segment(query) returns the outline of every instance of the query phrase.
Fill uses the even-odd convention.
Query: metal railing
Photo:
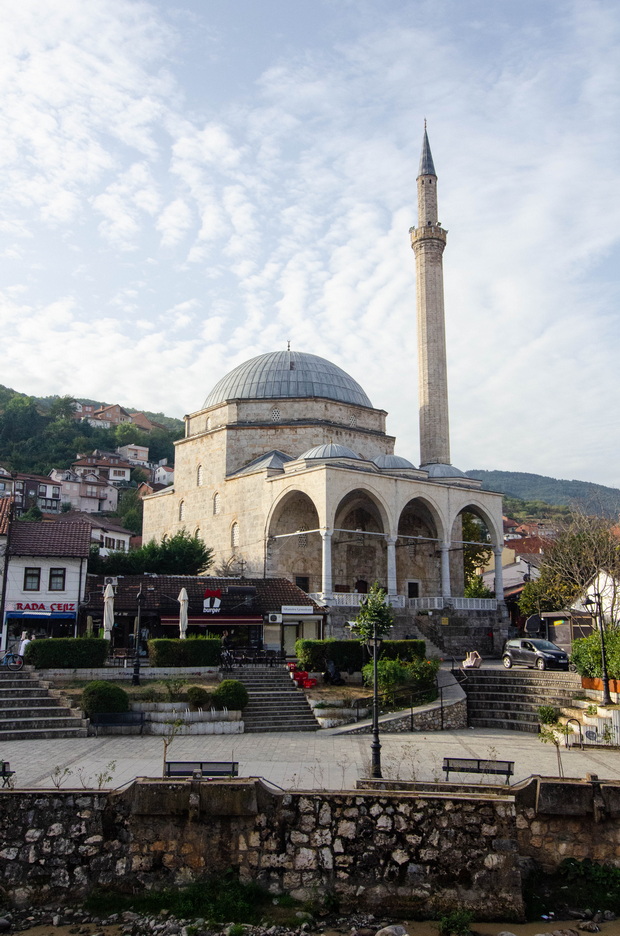
[[[436,610],[440,611],[447,607],[456,610],[474,610],[493,611],[497,609],[497,599],[491,599],[456,597],[430,597],[408,598],[403,595],[390,595],[388,600],[392,607],[399,609],[408,608],[414,610]],[[361,600],[368,597],[364,594],[356,593],[334,593],[330,598],[325,598],[322,593],[312,593],[308,596],[318,602],[334,607],[359,607]]]

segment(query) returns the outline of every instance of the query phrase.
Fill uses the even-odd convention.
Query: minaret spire
[[[417,186],[418,192],[418,226],[410,229],[411,242],[416,262],[416,290],[418,333],[420,454],[421,467],[450,464],[447,374],[442,258],[447,234],[438,221],[437,194],[437,180],[425,123]]]

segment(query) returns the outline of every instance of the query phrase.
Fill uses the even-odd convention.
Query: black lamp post
[[[141,585],[137,595],[137,614],[134,625],[134,663],[132,681],[132,685],[136,686],[140,686],[140,649],[139,645],[141,625],[141,609],[143,598],[142,588]]]
[[[377,621],[373,620],[373,637],[366,643],[373,646],[373,709],[372,732],[373,739],[371,745],[371,775],[373,779],[382,779],[381,764],[381,746],[379,738],[379,708],[378,685],[378,673],[377,669],[378,655],[381,645],[382,639],[377,636]]]
[[[610,705],[612,701],[610,695],[608,674],[607,670],[602,608],[601,597],[600,593],[593,593],[593,597],[584,599],[583,604],[590,612],[598,628],[601,645],[601,670],[603,689],[602,705]]]

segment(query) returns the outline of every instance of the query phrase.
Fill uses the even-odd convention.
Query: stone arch
[[[337,592],[353,592],[361,581],[372,584],[376,581],[387,588],[388,580],[386,535],[390,533],[391,526],[388,511],[382,499],[373,491],[360,487],[351,490],[341,497],[334,511],[332,543],[331,548],[333,589]]]
[[[266,523],[266,554],[265,565],[266,571],[287,577],[293,582],[307,580],[308,587],[311,592],[321,591],[322,571],[322,539],[318,531],[320,524],[318,509],[311,496],[297,488],[290,488],[281,495],[272,507]]]
[[[440,547],[445,537],[445,528],[443,520],[435,505],[425,497],[413,497],[403,505],[398,518],[396,552],[396,571],[398,592],[410,598],[441,594],[441,568]]]
[[[498,531],[494,519],[486,509],[472,499],[461,506],[453,519],[451,529],[450,572],[453,594],[463,594],[467,583],[467,542],[479,546],[488,540],[488,548],[491,552],[489,558],[492,558],[492,551],[503,543],[503,531]],[[480,533],[475,532],[471,535],[476,538],[470,539],[470,534],[463,530],[463,514],[473,515],[481,525]]]

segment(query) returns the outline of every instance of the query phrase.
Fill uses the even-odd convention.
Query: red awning
[[[263,616],[251,617],[230,617],[218,615],[203,615],[201,616],[189,616],[188,621],[188,625],[195,625],[206,626],[219,625],[238,626],[263,624]],[[161,616],[160,620],[162,625],[175,626],[179,627],[179,620],[178,616]]]

